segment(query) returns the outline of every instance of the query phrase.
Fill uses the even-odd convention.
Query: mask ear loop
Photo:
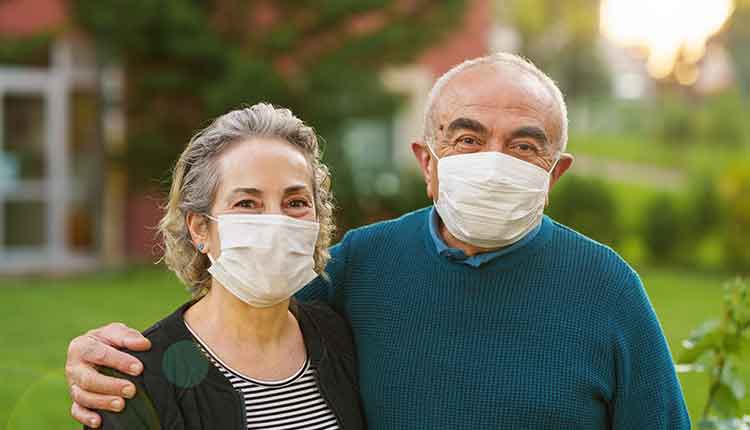
[[[433,150],[430,144],[426,142],[425,145],[427,147],[428,151],[436,161],[437,162],[439,162],[440,159],[439,158]]]
[[[553,164],[550,170],[549,169],[549,173],[551,176],[554,171],[561,158],[559,155]]]
[[[425,146],[427,147],[428,151],[438,164],[439,164],[440,159],[438,158],[436,154],[431,147],[431,145],[427,142],[425,142]],[[436,203],[437,198],[436,196],[433,200],[433,205],[437,204]]]
[[[219,220],[218,217],[215,217],[207,213],[204,213],[203,216],[210,220],[218,223]],[[215,261],[211,255],[210,252],[206,252],[206,254],[205,254],[209,259],[209,261],[213,264],[211,265],[215,264]]]
[[[550,182],[551,181],[553,173],[555,169],[561,158],[559,155],[557,159],[556,159],[548,173],[549,177]],[[548,185],[548,189],[546,193],[545,194],[545,207],[549,205],[549,183]]]

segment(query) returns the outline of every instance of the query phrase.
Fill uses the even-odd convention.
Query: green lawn
[[[171,274],[162,269],[139,268],[122,272],[98,274],[63,280],[37,279],[0,280],[2,299],[0,303],[0,397],[0,429],[26,430],[78,428],[69,417],[69,403],[63,372],[66,347],[70,339],[87,329],[116,320],[141,329],[168,313],[189,297]],[[674,352],[681,341],[700,322],[718,314],[723,276],[661,270],[642,271],[643,278]],[[697,418],[705,399],[705,375],[680,375],[692,416]],[[750,409],[750,401],[744,403],[746,414]]]
[[[692,170],[701,171],[718,171],[728,165],[732,165],[750,159],[750,148],[746,145],[727,145],[703,143],[693,143],[675,142],[671,145],[662,143],[652,136],[624,135],[587,135],[571,133],[567,150],[573,154],[586,155],[594,158],[644,164],[668,168],[674,168],[687,172]]]

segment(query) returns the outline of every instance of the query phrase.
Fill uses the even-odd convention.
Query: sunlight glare
[[[704,56],[706,49],[706,41],[721,29],[734,10],[734,0],[602,0],[600,14],[600,25],[602,33],[611,40],[624,46],[646,48],[648,53],[647,70],[652,77],[661,79],[671,75],[679,59],[694,65]],[[694,82],[692,77],[685,82]]]

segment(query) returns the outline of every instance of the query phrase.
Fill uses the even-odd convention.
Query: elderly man
[[[547,76],[525,60],[511,54],[498,54],[465,62],[442,76],[432,89],[426,110],[424,141],[411,144],[424,176],[427,192],[436,205],[391,220],[350,231],[332,251],[328,281],[318,279],[303,290],[301,299],[326,299],[350,321],[357,346],[363,404],[370,429],[687,429],[691,427],[665,338],[638,276],[615,252],[542,215],[549,190],[572,164],[572,157],[564,152],[567,138],[567,111],[560,91]],[[131,384],[96,374],[94,363],[136,374],[141,370],[138,361],[115,348],[146,349],[148,343],[135,331],[114,323],[73,340],[69,350],[67,372],[74,400],[73,415],[82,422],[99,418],[86,408],[118,410],[132,393]]]

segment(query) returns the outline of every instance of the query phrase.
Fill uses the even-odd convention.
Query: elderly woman
[[[144,374],[134,377],[109,371],[110,375],[128,378],[137,385],[137,396],[119,413],[101,411],[103,429],[354,429],[364,427],[359,402],[353,343],[346,322],[323,304],[292,303],[291,296],[323,271],[328,257],[327,249],[332,235],[332,198],[327,187],[329,172],[321,162],[315,132],[286,109],[277,109],[265,103],[223,115],[192,138],[177,162],[166,212],[159,226],[165,245],[164,260],[191,292],[194,298],[144,332],[153,345],[150,351],[135,354],[144,364]]]

